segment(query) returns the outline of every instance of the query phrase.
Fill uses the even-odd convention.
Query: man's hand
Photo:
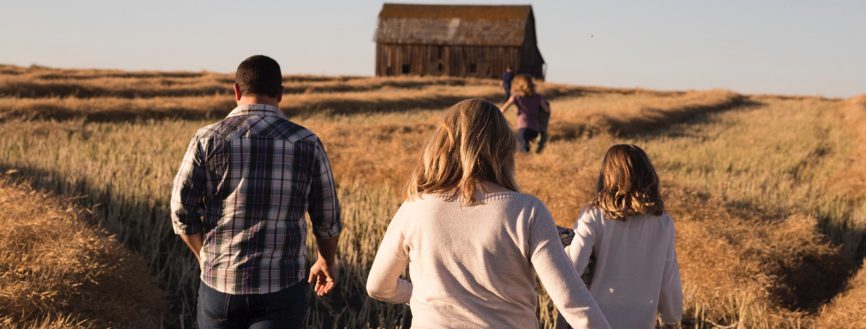
[[[313,284],[314,290],[319,297],[326,295],[333,289],[335,285],[334,272],[336,268],[332,262],[329,262],[320,256],[311,268],[308,283]]]
[[[318,258],[311,268],[308,283],[313,284],[314,290],[319,297],[323,296],[329,293],[335,287],[336,268],[335,263],[336,253],[339,237],[316,239],[318,250]]]

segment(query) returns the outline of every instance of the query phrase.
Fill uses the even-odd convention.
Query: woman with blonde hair
[[[511,90],[511,96],[502,107],[502,112],[505,113],[512,105],[516,105],[517,109],[517,122],[519,145],[521,152],[530,152],[530,142],[541,134],[541,138],[536,148],[536,153],[540,153],[543,149],[546,141],[546,124],[550,114],[550,109],[549,104],[541,95],[536,92],[535,86],[531,77],[527,75],[519,75],[513,79]]]
[[[519,192],[514,174],[514,155],[516,143],[506,120],[495,105],[479,99],[461,101],[449,109],[426,146],[419,164],[409,180],[406,199],[397,212],[388,227],[368,276],[367,289],[371,297],[391,303],[409,303],[413,317],[413,327],[436,328],[538,328],[535,271],[554,303],[570,324],[580,328],[609,328],[605,318],[581,281],[565,253],[552,218],[544,204],[533,196]],[[399,278],[408,265],[412,281]]]
[[[673,221],[665,211],[659,188],[659,178],[646,153],[638,146],[621,144],[610,147],[604,158],[597,183],[596,194],[590,206],[584,210],[575,225],[576,235],[568,251],[578,273],[583,273],[593,295],[613,328],[655,328],[658,313],[666,328],[675,328],[682,317],[682,291],[675,249],[675,233]]]

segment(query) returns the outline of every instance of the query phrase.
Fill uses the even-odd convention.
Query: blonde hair
[[[511,93],[518,96],[531,96],[536,94],[536,89],[533,80],[529,75],[522,74],[515,77],[512,83],[511,88]]]
[[[605,218],[612,220],[624,220],[628,217],[646,214],[661,215],[664,211],[664,205],[659,192],[659,178],[646,153],[638,146],[627,144],[620,144],[610,147],[604,158],[597,184],[596,194],[591,205],[599,208],[604,212]]]
[[[426,146],[420,161],[409,180],[407,188],[407,198],[414,199],[425,193],[445,195],[449,197],[458,197],[465,204],[470,205],[476,203],[473,195],[477,187],[484,181],[489,181],[514,191],[519,191],[514,176],[516,141],[509,125],[497,106],[481,99],[468,99],[453,105],[438,124],[436,131]]]

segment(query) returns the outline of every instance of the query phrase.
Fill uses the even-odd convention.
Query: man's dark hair
[[[263,55],[254,55],[244,60],[238,67],[236,73],[235,81],[239,86],[240,91],[244,94],[267,96],[277,98],[281,92],[281,88],[282,78],[280,66],[274,59]]]

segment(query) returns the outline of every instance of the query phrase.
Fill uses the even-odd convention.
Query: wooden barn
[[[519,74],[527,74],[539,79],[544,79],[545,71],[543,58],[538,48],[532,7],[528,5],[426,5],[385,3],[379,15],[378,27],[375,35],[376,49],[376,76],[427,75],[461,76],[491,78],[499,78],[509,65]]]

